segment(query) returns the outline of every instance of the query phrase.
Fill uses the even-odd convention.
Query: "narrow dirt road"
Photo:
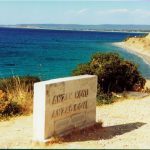
[[[67,141],[60,144],[50,144],[46,146],[42,145],[38,145],[32,144],[32,116],[25,116],[12,119],[8,121],[0,122],[0,148],[63,148],[67,149],[72,148],[102,148],[133,148],[135,149],[140,148],[144,149],[145,148],[150,148],[150,96],[147,97],[138,99],[139,100],[128,100],[122,101],[109,105],[97,107],[97,113],[96,115],[97,121],[103,121],[103,128],[95,129],[96,130],[86,132],[80,136],[73,135],[70,141]]]

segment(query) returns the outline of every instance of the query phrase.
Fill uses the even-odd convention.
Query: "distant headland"
[[[65,30],[82,31],[91,31],[108,32],[133,32],[138,33],[142,32],[146,33],[150,32],[150,25],[128,25],[112,24],[108,24],[92,25],[88,25],[72,24],[17,24],[15,25],[0,25],[0,27],[18,28],[37,29],[41,29],[56,30]]]

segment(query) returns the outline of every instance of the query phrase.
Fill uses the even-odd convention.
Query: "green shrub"
[[[133,62],[127,61],[120,57],[119,54],[115,53],[97,53],[93,55],[90,61],[90,62],[83,64],[78,65],[76,69],[74,70],[73,71],[73,75],[82,75],[86,74],[97,75],[98,79],[98,97],[101,97],[101,94],[104,93],[107,101],[108,97],[111,98],[112,98],[112,96],[108,96],[112,92],[122,92],[127,90],[128,91],[134,91],[138,89],[138,91],[144,88],[145,83],[146,81],[141,75],[139,72],[137,67]]]
[[[97,97],[97,102],[96,100],[97,105],[108,104],[110,104],[114,102],[114,99],[117,98],[110,93],[104,93],[102,92],[98,94]]]

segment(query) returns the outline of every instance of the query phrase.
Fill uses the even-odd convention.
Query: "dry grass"
[[[24,82],[22,85],[19,77],[15,77],[14,79],[15,83],[14,81],[15,85],[15,88],[10,88],[8,87],[6,92],[7,94],[7,96],[8,100],[16,103],[21,106],[22,110],[21,110],[22,112],[20,113],[30,113],[32,112],[33,98],[33,91],[30,89],[29,88]]]
[[[11,77],[13,78],[1,79],[0,82],[0,115],[2,118],[8,116],[16,115],[21,114],[28,114],[32,112],[33,100],[33,84],[39,80],[38,78],[30,77]]]

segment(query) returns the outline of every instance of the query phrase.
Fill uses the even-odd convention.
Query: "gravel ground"
[[[96,115],[97,121],[103,121],[103,128],[96,129],[92,131],[88,131],[81,135],[73,135],[71,139],[63,142],[59,144],[39,145],[32,143],[32,116],[23,116],[12,119],[8,121],[4,121],[0,122],[0,148],[63,148],[67,149],[72,148],[117,148],[132,148],[136,149],[138,148],[142,149],[146,148],[150,148],[150,96],[146,96],[148,97],[141,98],[137,100],[126,100],[122,101],[109,105],[100,106],[96,108],[97,110]]]

